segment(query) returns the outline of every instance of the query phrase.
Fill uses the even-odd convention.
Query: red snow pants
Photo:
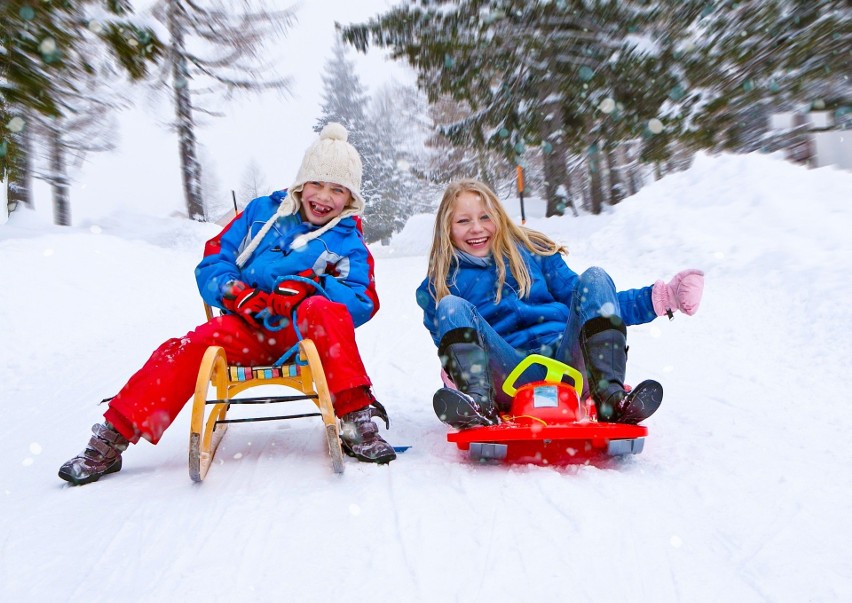
[[[273,364],[299,340],[292,325],[276,332],[254,328],[237,316],[230,314],[214,318],[181,338],[172,338],[162,344],[110,402],[104,416],[124,437],[135,443],[142,437],[155,444],[193,394],[201,361],[209,345],[222,346],[230,365],[259,366]],[[320,296],[312,296],[301,303],[297,310],[297,324],[301,335],[314,341],[323,366],[337,417],[364,407],[371,402],[367,388],[371,385],[356,345],[353,321],[346,307]]]

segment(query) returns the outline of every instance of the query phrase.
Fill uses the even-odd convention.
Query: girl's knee
[[[441,299],[438,303],[436,310],[436,318],[438,323],[439,331],[444,333],[455,328],[464,327],[475,327],[477,322],[476,318],[477,314],[475,307],[469,301],[457,296],[448,295]]]
[[[452,295],[447,295],[440,300],[437,305],[437,310],[439,314],[441,313],[454,314],[460,311],[470,310],[473,307],[471,303],[463,298]]]
[[[587,269],[581,273],[580,278],[581,281],[591,281],[591,282],[603,280],[611,280],[607,272],[603,268],[596,266],[592,266]]]
[[[606,271],[602,267],[593,266],[584,271],[579,278],[579,285],[586,290],[614,289],[615,287],[612,279]]]
[[[468,301],[463,298],[453,295],[449,295],[442,298],[437,304],[436,313],[437,319],[441,322],[449,321],[453,323],[460,321],[469,326],[467,323],[472,323],[474,315],[476,311],[474,306]]]

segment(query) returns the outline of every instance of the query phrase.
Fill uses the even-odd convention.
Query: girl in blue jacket
[[[121,469],[123,450],[143,437],[155,445],[193,393],[198,369],[208,346],[222,346],[230,363],[244,366],[273,364],[297,343],[297,333],[289,320],[295,309],[297,326],[302,335],[313,340],[323,364],[335,411],[342,421],[341,438],[344,449],[363,462],[388,463],[396,457],[394,450],[380,435],[371,418],[376,415],[388,420],[383,407],[373,398],[368,377],[356,345],[354,329],[371,318],[379,308],[373,280],[372,259],[356,222],[365,205],[360,193],[362,166],[358,152],[346,141],[348,134],[343,126],[331,122],[322,131],[319,139],[307,150],[295,181],[289,189],[255,199],[214,239],[207,244],[205,256],[194,272],[203,301],[226,311],[183,336],[164,342],[109,403],[104,423],[96,425],[86,449],[61,467],[58,476],[75,485],[91,482]]]
[[[494,390],[523,358],[533,353],[556,359],[585,372],[589,391],[601,421],[637,423],[655,412],[662,400],[662,386],[648,379],[629,391],[624,386],[626,367],[626,326],[645,323],[678,310],[691,316],[698,309],[703,289],[703,272],[696,270],[684,270],[667,283],[660,281],[647,287],[619,292],[605,270],[594,266],[579,275],[568,268],[562,256],[567,251],[541,233],[513,224],[492,189],[476,180],[463,180],[449,185],[438,208],[427,276],[417,291],[417,301],[424,313],[424,323],[436,344],[447,386],[433,396],[434,410],[441,420],[459,429],[499,423],[499,413],[508,411],[511,401],[505,393]],[[522,383],[543,378],[543,369],[532,368],[522,376]]]

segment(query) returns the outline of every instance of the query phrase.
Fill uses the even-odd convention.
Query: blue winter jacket
[[[448,283],[450,294],[464,298],[474,304],[480,314],[509,345],[526,353],[537,352],[541,345],[551,343],[564,332],[567,324],[572,294],[580,277],[567,266],[561,254],[546,256],[531,253],[524,247],[518,247],[530,274],[531,285],[528,297],[522,298],[518,296],[519,285],[508,270],[500,302],[495,304],[497,276],[495,262],[489,262],[487,266],[478,266],[460,257],[458,268],[449,276]],[[651,299],[651,286],[618,292],[621,315],[626,325],[643,324],[656,318]],[[424,324],[438,347],[439,341],[435,298],[426,278],[417,290],[417,302],[424,312]]]
[[[377,310],[377,299],[371,286],[371,259],[355,220],[350,217],[342,219],[337,225],[301,247],[291,250],[290,245],[296,237],[318,228],[301,219],[299,214],[280,217],[263,239],[242,268],[237,267],[236,260],[240,253],[275,212],[287,191],[278,191],[270,195],[257,198],[250,202],[242,213],[219,235],[219,250],[204,257],[195,270],[196,279],[202,298],[210,305],[222,307],[223,286],[229,281],[238,280],[268,292],[281,280],[311,268],[320,277],[320,284],[331,300],[346,305],[356,327],[366,322]]]

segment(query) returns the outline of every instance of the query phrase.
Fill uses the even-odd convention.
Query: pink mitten
[[[701,300],[704,283],[704,271],[693,269],[689,269],[677,273],[669,283],[665,283],[661,280],[656,281],[652,289],[652,302],[655,313],[659,316],[668,315],[671,319],[673,310],[678,310],[688,315],[692,315],[698,310]]]

